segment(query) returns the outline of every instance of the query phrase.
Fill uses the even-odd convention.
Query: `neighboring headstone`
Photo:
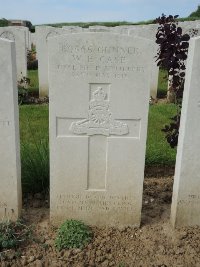
[[[182,28],[184,34],[185,33],[189,33],[187,32],[191,29],[195,29],[196,28],[198,23],[197,22],[199,21],[185,21],[183,22],[179,22],[178,25],[179,26]]]
[[[81,33],[56,36],[48,39],[49,65],[50,99],[50,191],[50,214],[52,223],[57,224],[69,218],[79,219],[91,225],[140,226],[144,172],[149,96],[149,90],[153,48],[152,41],[140,38],[135,38],[125,35],[106,33]]]
[[[69,32],[74,33],[78,33],[83,31],[83,28],[78,26],[63,26],[62,29],[67,30]]]
[[[36,46],[36,33],[34,32],[35,33],[31,33],[31,45]]]
[[[3,219],[8,219],[15,220],[19,217],[21,210],[21,173],[20,163],[19,126],[18,104],[17,95],[16,65],[14,42],[4,39],[0,39],[0,86],[0,185],[0,221]]]
[[[179,137],[176,164],[171,213],[171,221],[174,226],[187,226],[200,225],[200,129],[199,125],[200,115],[200,37],[190,40],[189,52],[188,55],[186,77],[184,89],[183,102],[181,116],[181,120],[179,132]]]
[[[128,34],[128,33],[130,29],[134,29],[134,28],[139,26],[132,25],[121,25],[123,26],[119,26],[113,27],[113,32],[120,34]],[[141,28],[142,26],[143,25],[140,26]]]
[[[31,33],[28,29],[28,49],[31,50],[32,49],[31,42]]]
[[[159,67],[157,66],[156,59],[157,51],[159,47],[158,46],[156,43],[156,35],[158,27],[158,25],[156,24],[152,24],[148,25],[144,25],[142,28],[140,25],[132,27],[132,28],[128,30],[128,34],[131,35],[140,37],[147,38],[153,41],[154,43],[154,47],[153,60],[151,76],[150,92],[150,96],[154,99],[158,98],[157,97],[158,82],[159,74]]]
[[[26,49],[31,50],[30,34],[29,28],[28,27],[20,26],[12,26],[11,25],[12,29],[19,30],[23,30],[25,33],[26,45]]]
[[[17,72],[17,78],[19,81],[22,77],[23,76],[27,77],[27,57],[26,38],[26,34],[24,30],[23,29],[19,29],[19,27],[9,26],[11,27],[0,27],[0,38],[4,38],[13,41],[15,41],[16,56]],[[26,27],[21,27],[24,28]]]
[[[48,56],[47,39],[50,37],[64,33],[67,30],[61,29],[63,28],[58,28],[47,26],[36,26],[36,47],[37,51],[38,67],[39,90],[39,96],[41,97],[45,97],[49,95],[49,90],[48,71]]]
[[[109,32],[113,31],[113,28],[111,27],[102,26],[98,25],[93,25],[95,26],[89,26],[89,28],[85,30],[87,30],[91,32]]]

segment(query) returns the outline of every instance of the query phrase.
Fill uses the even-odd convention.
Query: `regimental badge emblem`
[[[102,87],[98,87],[96,91],[93,92],[92,98],[89,103],[88,118],[77,122],[73,122],[70,126],[70,131],[74,133],[79,135],[83,134],[92,135],[103,135],[107,136],[112,135],[125,135],[129,133],[128,125],[127,124],[114,119],[112,114],[110,111],[110,103],[106,98],[106,93],[103,89]]]

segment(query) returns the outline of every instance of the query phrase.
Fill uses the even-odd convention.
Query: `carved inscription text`
[[[145,66],[136,64],[135,66],[134,61],[129,59],[131,58],[140,56],[141,52],[139,48],[134,46],[127,46],[123,47],[117,46],[107,46],[91,44],[89,41],[80,41],[80,44],[71,44],[67,42],[59,43],[58,49],[60,54],[66,58],[65,63],[61,64],[57,64],[55,67],[56,71],[68,73],[71,77],[87,77],[106,78],[125,79],[134,73],[137,73],[137,75],[144,75],[145,70]]]
[[[100,195],[78,194],[69,194],[63,195],[57,195],[56,200],[57,198],[56,204],[57,202],[57,208],[70,210],[71,211],[80,211],[89,212],[97,210],[102,211],[106,211],[108,212],[112,210],[120,211],[134,211],[134,204],[133,206],[134,201],[133,197],[124,195],[125,196],[113,195],[106,196]]]

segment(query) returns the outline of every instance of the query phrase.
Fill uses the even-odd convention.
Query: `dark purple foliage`
[[[181,110],[181,106],[184,86],[185,76],[185,62],[187,58],[190,36],[187,34],[183,34],[182,28],[178,26],[178,22],[177,21],[178,15],[174,16],[170,15],[168,17],[162,14],[162,16],[157,18],[155,22],[159,24],[157,35],[156,33],[156,42],[159,46],[159,50],[157,54],[157,65],[167,70],[169,79],[169,85],[170,91],[174,92],[175,98],[175,102],[177,106],[177,114],[174,118],[170,118],[172,122],[168,125],[165,125],[165,128],[161,130],[165,132],[167,141],[170,145],[173,148],[177,146],[178,142],[179,129]]]

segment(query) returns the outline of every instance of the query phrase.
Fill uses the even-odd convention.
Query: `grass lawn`
[[[23,192],[39,192],[48,189],[49,185],[49,159],[48,128],[48,105],[21,105],[20,108],[20,127],[21,149],[21,156],[22,178],[22,182]]]
[[[38,70],[29,70],[28,73],[28,77],[30,80],[30,84],[28,88],[29,89],[29,93],[33,93],[39,95],[39,87],[38,74]]]
[[[167,74],[167,72],[165,70],[161,69],[160,69],[159,73],[158,84],[157,97],[160,98],[165,98],[167,94],[167,90],[168,82],[166,78]]]
[[[176,108],[174,104],[157,104],[155,105],[150,106],[149,113],[148,131],[147,136],[146,160],[146,165],[161,165],[163,166],[170,165],[170,166],[175,164],[176,150],[177,149],[172,149],[167,142],[165,138],[165,134],[160,130],[165,127],[163,126],[170,121],[169,118],[174,116],[176,111]]]

